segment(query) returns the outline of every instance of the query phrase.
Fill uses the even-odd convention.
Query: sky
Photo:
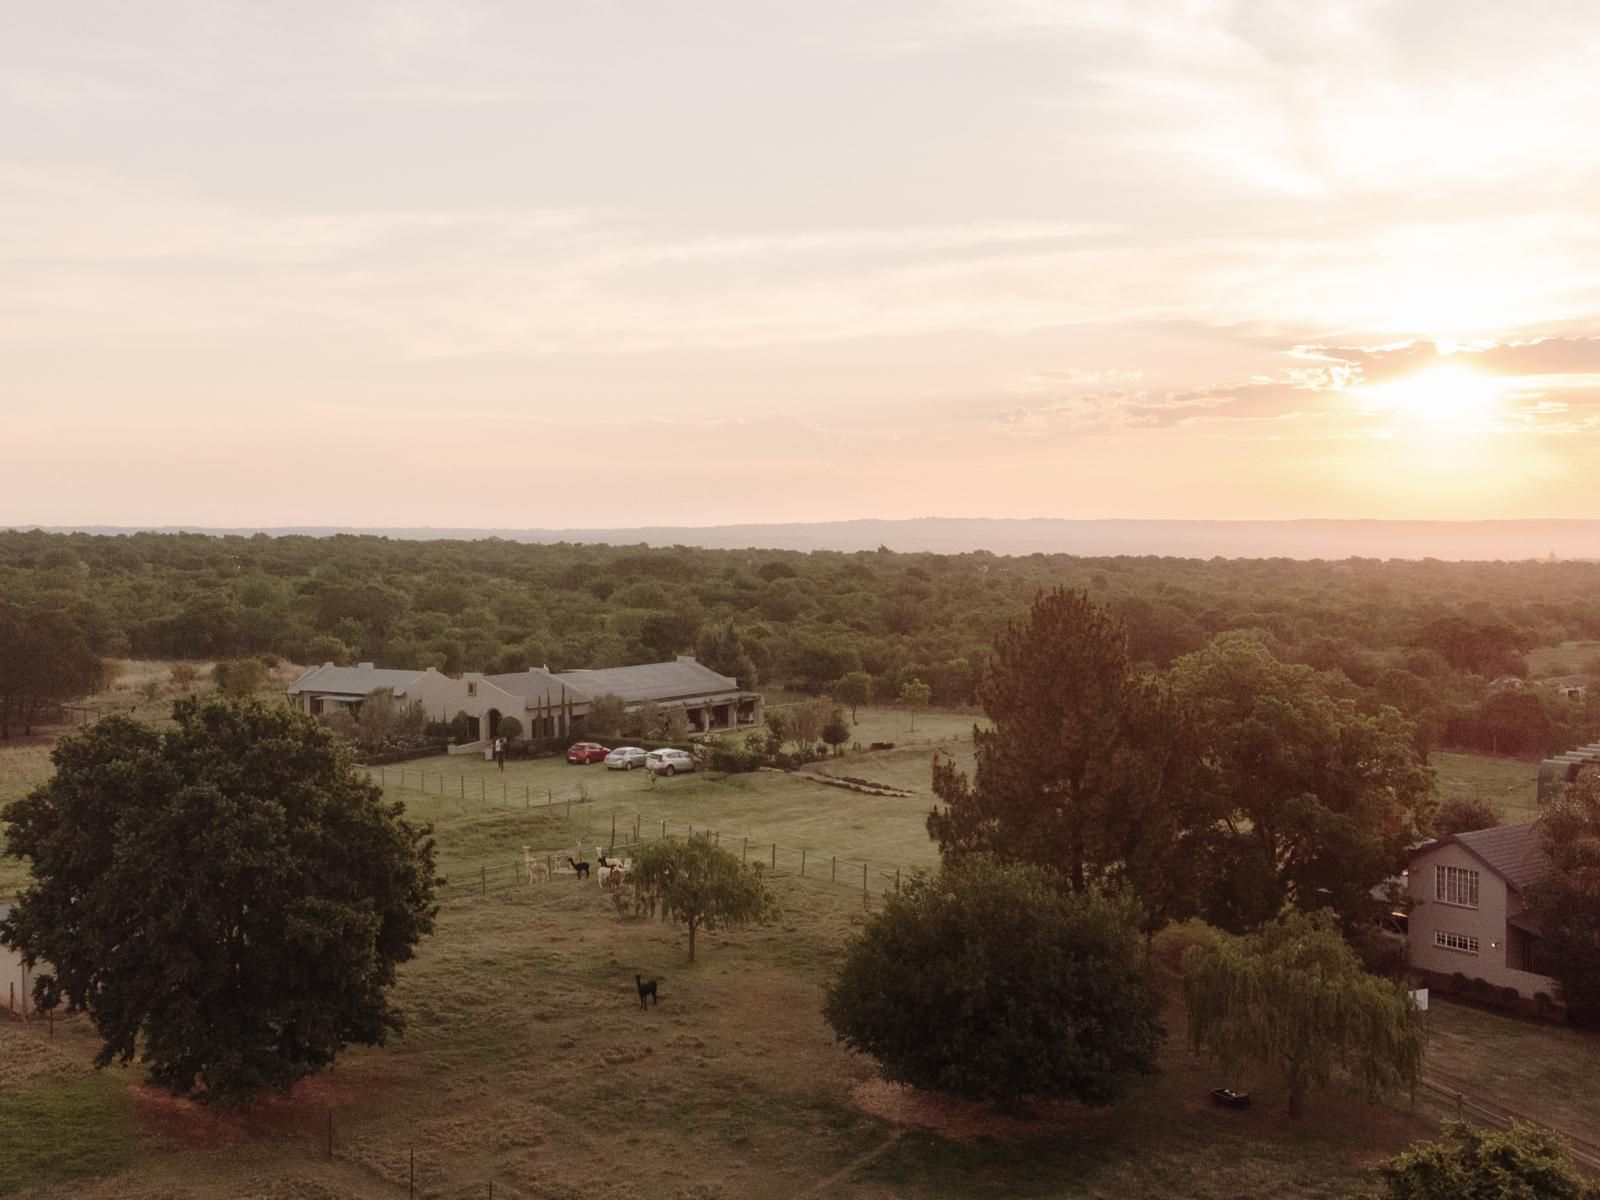
[[[580,527],[913,517],[1430,518],[1600,517],[1600,16],[1589,3],[1139,2],[1112,0],[647,0],[50,3],[0,3],[0,523]]]

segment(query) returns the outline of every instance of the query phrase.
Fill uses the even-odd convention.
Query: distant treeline
[[[1525,676],[1530,648],[1600,637],[1600,564],[1569,562],[1479,563],[1021,556],[720,550],[474,541],[404,541],[373,537],[218,537],[190,534],[91,535],[0,531],[0,677],[8,639],[46,623],[52,637],[109,657],[230,659],[245,656],[491,671],[615,666],[691,653],[746,682],[824,694],[847,673],[867,672],[879,697],[892,697],[913,677],[931,685],[935,704],[970,704],[994,633],[1024,612],[1038,590],[1058,585],[1084,589],[1121,617],[1134,661],[1164,668],[1227,629],[1257,629],[1280,658],[1343,674],[1360,704],[1392,704],[1417,722],[1423,740],[1531,755],[1600,736],[1600,694],[1578,703],[1536,689],[1488,691],[1497,676]],[[1600,671],[1581,657],[1567,668]]]

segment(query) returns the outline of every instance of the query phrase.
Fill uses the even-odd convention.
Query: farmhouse
[[[1594,681],[1594,677],[1584,674],[1578,674],[1554,678],[1543,681],[1543,685],[1565,699],[1582,702]]]
[[[1535,822],[1452,835],[1421,845],[1411,853],[1409,876],[1411,907],[1408,935],[1413,966],[1443,976],[1459,973],[1501,987],[1512,987],[1523,997],[1555,993],[1555,982],[1541,972],[1540,929],[1526,908],[1523,892],[1549,869]]]
[[[516,716],[528,738],[568,736],[580,730],[591,701],[608,694],[620,697],[630,711],[649,703],[666,710],[682,709],[692,732],[707,732],[760,725],[763,717],[761,695],[741,689],[735,679],[719,674],[688,656],[679,656],[674,661],[604,669],[551,672],[542,667],[506,674],[465,673],[457,679],[434,670],[380,669],[370,662],[343,668],[330,663],[307,671],[287,688],[291,704],[315,716],[343,707],[357,708],[374,689],[389,688],[401,703],[419,703],[430,720],[448,721],[461,711],[478,722],[480,738],[496,737],[502,717]]]

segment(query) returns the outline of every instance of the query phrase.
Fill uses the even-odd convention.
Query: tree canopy
[[[1540,836],[1551,869],[1529,892],[1530,907],[1542,930],[1539,967],[1557,981],[1559,996],[1572,1023],[1589,1028],[1600,1027],[1600,769],[1583,770],[1577,781],[1562,788],[1547,803],[1541,818]]]
[[[174,704],[175,729],[160,731],[126,717],[110,717],[56,743],[52,779],[0,813],[11,826],[7,853],[28,861],[33,879],[0,927],[0,938],[41,967],[34,990],[41,1007],[87,1012],[102,1040],[96,1065],[139,1058],[158,1086],[211,1101],[238,1101],[320,1070],[349,1044],[381,1044],[404,1025],[388,994],[396,969],[433,928],[434,848],[428,829],[415,827],[352,765],[347,748],[317,720],[284,707],[189,697]]]
[[[738,857],[714,844],[708,835],[702,834],[685,839],[669,838],[641,847],[627,876],[634,890],[636,911],[685,925],[688,935],[688,958],[695,961],[697,932],[763,922],[773,915],[776,908],[763,880],[759,866],[742,864]]]
[[[1160,684],[1130,674],[1124,634],[1115,616],[1080,592],[1058,590],[1037,596],[1029,617],[999,636],[979,693],[991,727],[974,729],[975,774],[971,780],[946,761],[935,765],[933,788],[942,805],[929,814],[927,826],[945,858],[975,851],[995,854],[1004,861],[1059,866],[1072,889],[1133,887],[1145,902],[1147,918],[1158,924],[1188,904],[1189,824],[1186,796],[1193,763],[1186,722]]]
[[[1458,1121],[1445,1121],[1441,1140],[1414,1145],[1380,1165],[1381,1190],[1351,1200],[1600,1200],[1600,1191],[1571,1162],[1564,1141],[1553,1133],[1520,1123],[1507,1130],[1482,1130]]]
[[[918,874],[870,920],[850,946],[825,998],[824,1015],[840,1040],[877,1060],[886,1076],[920,1088],[1009,1103],[1027,1098],[1070,1097],[1091,1105],[1113,1101],[1129,1076],[1152,1071],[1162,1037],[1161,1000],[1136,934],[1140,918],[1133,903],[1092,892],[1069,893],[1042,867],[1003,864],[988,855],[974,855],[946,862],[937,875]]]
[[[1310,1092],[1329,1083],[1336,1068],[1342,1068],[1370,1097],[1391,1089],[1414,1089],[1419,1081],[1425,1040],[1421,1016],[1402,985],[1369,975],[1339,933],[1330,913],[1293,913],[1249,936],[1223,936],[1212,945],[1192,947],[1185,959],[1184,991],[1193,1046],[1216,1057],[1227,1070],[1239,1070],[1254,1064],[1280,1074],[1285,1085],[1290,1117],[1298,1117]]]
[[[1432,820],[1433,773],[1417,751],[1414,728],[1395,710],[1385,706],[1367,713],[1345,695],[1341,679],[1279,660],[1256,634],[1240,632],[1221,635],[1204,649],[1179,660],[1170,673],[1174,696],[1195,727],[1200,763],[1195,796],[1206,811],[1207,877],[1215,882],[1203,899],[1206,918],[1222,929],[1251,929],[1289,907],[1309,911],[1329,906],[1351,926],[1368,921],[1377,906],[1371,891],[1402,868],[1407,847],[1421,839]]]

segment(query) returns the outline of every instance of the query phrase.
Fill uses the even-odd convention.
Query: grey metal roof
[[[511,694],[524,698],[532,706],[557,706],[567,699],[578,702],[588,699],[587,695],[549,672],[537,667],[524,672],[489,675],[484,676],[485,681]]]
[[[357,696],[364,696],[379,688],[390,688],[399,692],[420,679],[426,672],[414,670],[385,669],[361,666],[355,667],[339,667],[325,664],[308,672],[292,683],[287,690],[290,695],[308,691]]]
[[[614,694],[630,702],[669,699],[739,691],[737,680],[720,674],[690,658],[684,657],[675,661],[605,669],[558,672],[555,678],[590,698],[606,694]]]
[[[1441,839],[1438,844],[1458,843],[1479,858],[1512,887],[1520,891],[1534,883],[1549,870],[1549,860],[1543,849],[1537,823],[1531,822],[1457,834]]]

